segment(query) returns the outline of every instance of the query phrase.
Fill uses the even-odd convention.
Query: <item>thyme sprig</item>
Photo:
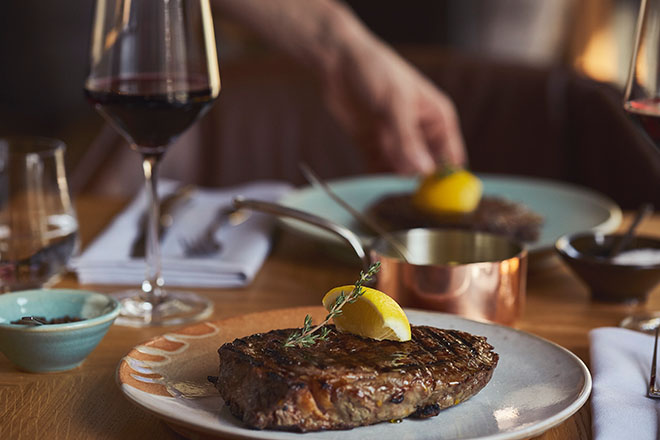
[[[380,269],[380,262],[377,261],[370,266],[366,273],[361,270],[359,280],[354,284],[354,288],[347,294],[342,291],[337,297],[331,307],[323,322],[313,327],[312,319],[310,315],[306,315],[302,329],[291,333],[284,343],[284,347],[307,347],[312,345],[318,341],[327,339],[330,329],[327,324],[333,317],[341,315],[343,307],[347,304],[354,303],[358,298],[364,294],[363,284],[371,280]]]
[[[434,173],[434,176],[438,179],[442,179],[456,172],[466,169],[458,166],[452,165],[446,164],[448,165],[438,165],[438,167]]]

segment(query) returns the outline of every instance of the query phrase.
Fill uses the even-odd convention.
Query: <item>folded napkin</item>
[[[606,327],[595,329],[590,332],[590,351],[593,379],[592,402],[592,426],[595,440],[619,440],[623,439],[654,440],[658,437],[659,429],[658,416],[660,412],[660,400],[651,399],[646,396],[652,358],[654,337],[649,335],[627,329]]]
[[[281,182],[263,181],[230,188],[216,189],[197,189],[189,202],[175,213],[174,222],[161,242],[162,272],[166,286],[211,287],[235,287],[249,284],[261,266],[270,248],[270,238],[275,218],[253,212],[243,223],[221,227],[216,233],[222,245],[221,252],[207,257],[188,258],[184,256],[183,240],[192,240],[209,225],[220,207],[229,206],[233,197],[237,195],[264,200],[275,201],[291,189],[290,185]],[[144,258],[130,258],[130,249],[138,233],[138,222],[146,207],[146,195],[143,191],[99,236],[80,256],[71,262],[81,284],[115,284],[138,285],[144,280],[145,272]],[[161,180],[159,184],[159,193],[161,197],[174,191],[178,185],[175,181]]]

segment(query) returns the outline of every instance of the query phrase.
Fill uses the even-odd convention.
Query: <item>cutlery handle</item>
[[[635,230],[640,223],[650,214],[653,213],[654,207],[651,203],[643,203],[638,210],[631,224],[626,232],[614,245],[610,251],[609,257],[612,258],[618,255],[627,246],[634,235]]]
[[[244,208],[266,213],[281,217],[289,217],[321,228],[333,233],[341,238],[350,245],[361,260],[366,271],[370,266],[370,259],[366,252],[364,247],[359,238],[351,231],[345,227],[338,224],[312,214],[291,208],[275,203],[260,200],[248,199],[239,196],[233,199],[234,206],[239,209]]]

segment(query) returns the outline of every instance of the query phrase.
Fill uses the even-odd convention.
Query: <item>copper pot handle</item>
[[[358,236],[347,228],[338,224],[312,214],[279,204],[266,201],[251,199],[247,199],[241,196],[238,196],[233,199],[233,205],[238,209],[248,209],[261,212],[266,213],[280,217],[289,217],[321,228],[333,233],[341,238],[350,245],[362,262],[365,270],[369,268],[371,262]]]

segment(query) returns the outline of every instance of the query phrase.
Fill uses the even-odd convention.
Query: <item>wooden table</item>
[[[115,382],[115,370],[121,358],[135,345],[165,332],[163,328],[136,329],[114,326],[81,367],[68,372],[48,374],[28,374],[16,369],[0,354],[0,439],[76,439],[80,438],[119,439],[166,439],[181,438],[157,418],[136,407],[124,398]],[[334,285],[355,279],[360,267],[324,254],[323,248],[289,233],[281,233],[276,239],[274,250],[252,284],[244,289],[198,290],[215,301],[215,310],[211,319],[219,319],[250,312],[304,305],[318,305],[322,294]],[[616,326],[624,316],[637,309],[660,309],[660,289],[655,290],[647,304],[638,307],[595,303],[590,301],[585,287],[557,260],[554,264],[530,271],[528,278],[528,298],[525,312],[517,327],[555,342],[572,351],[589,364],[588,330],[600,326]],[[77,202],[83,243],[89,242],[124,205],[118,200],[83,199]],[[591,438],[590,411],[588,403],[574,416],[538,438],[570,440]],[[656,215],[641,226],[640,231],[652,235],[660,235],[660,215]],[[80,286],[74,276],[66,276],[59,285],[65,287],[82,287],[106,292],[114,290],[108,286]],[[627,214],[622,229],[631,220]]]

